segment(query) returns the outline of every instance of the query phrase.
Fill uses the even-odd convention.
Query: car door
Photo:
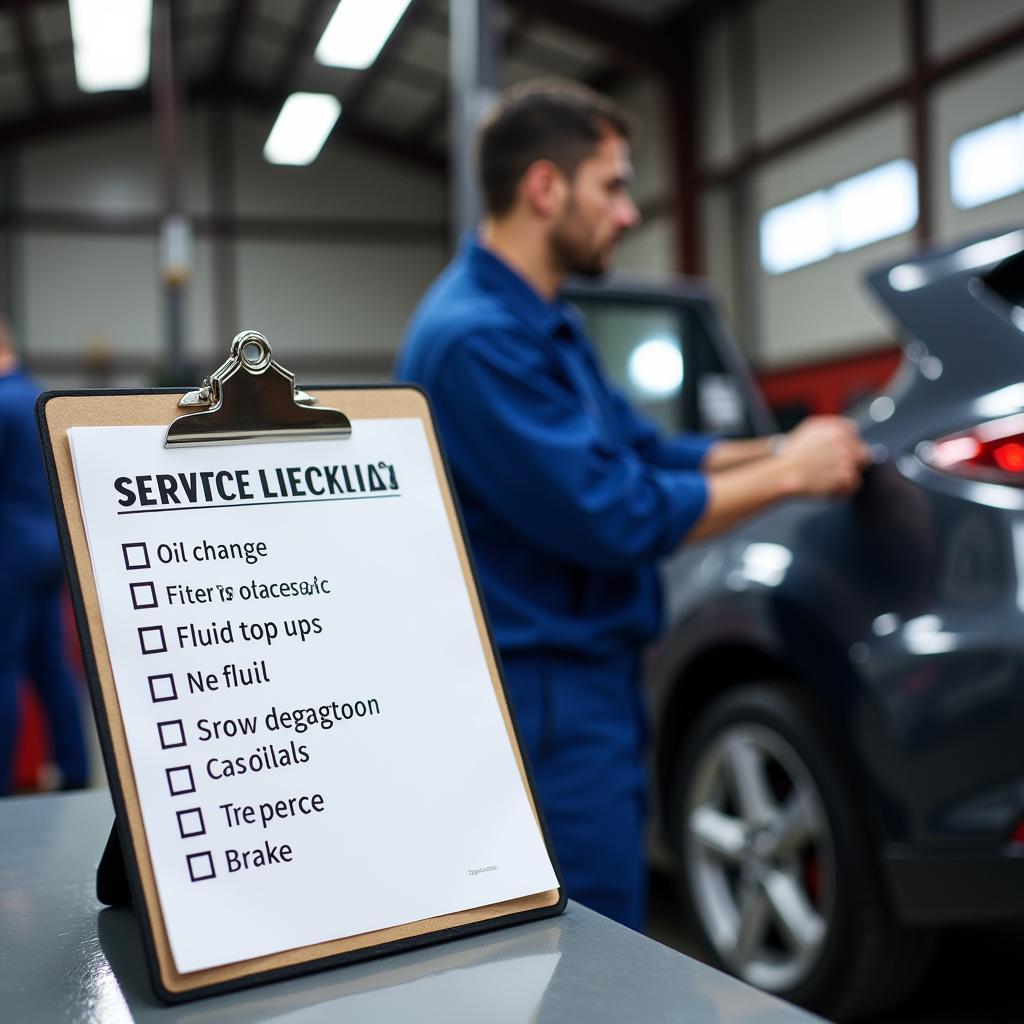
[[[754,436],[775,432],[777,425],[744,359],[709,294],[700,285],[679,281],[652,283],[619,278],[597,284],[574,282],[564,294],[580,311],[609,377],[635,404],[670,434],[685,431],[728,437]]]

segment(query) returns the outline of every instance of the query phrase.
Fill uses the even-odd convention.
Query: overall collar
[[[549,336],[565,337],[579,332],[580,326],[574,311],[562,300],[548,301],[502,259],[482,244],[475,233],[469,233],[463,240],[460,256],[474,277],[485,287],[500,294],[510,310],[530,327]]]

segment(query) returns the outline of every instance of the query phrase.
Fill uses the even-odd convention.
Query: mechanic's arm
[[[668,469],[699,469],[706,473],[715,472],[776,455],[783,451],[792,438],[809,429],[817,430],[820,423],[847,421],[837,416],[814,416],[806,418],[791,433],[746,439],[727,439],[692,433],[685,433],[666,438],[654,423],[632,406],[619,391],[610,386],[610,392],[619,422],[630,444],[646,462]]]
[[[522,339],[500,327],[478,326],[470,333],[439,341],[440,357],[430,387],[436,419],[463,499],[471,496],[529,542],[567,562],[592,568],[617,570],[662,557],[674,551],[702,514],[707,500],[707,485],[700,471],[667,469],[648,463],[628,444],[610,439],[541,347],[524,346]]]
[[[852,421],[839,416],[821,416],[807,419],[786,436],[777,453],[768,457],[759,457],[715,471],[710,450],[705,477],[708,489],[708,500],[702,515],[688,535],[687,540],[699,540],[724,532],[744,518],[757,513],[782,499],[796,497],[839,497],[851,495],[860,485],[862,471],[870,461],[869,449],[861,440]]]
[[[614,386],[609,385],[608,391],[618,423],[628,443],[646,463],[666,469],[692,469],[706,468],[706,458],[710,449],[720,443],[718,438],[705,434],[683,433],[667,438],[658,426],[650,419],[632,406]]]
[[[702,467],[705,471],[713,472],[773,455],[781,447],[783,435],[734,440],[721,439],[714,442],[709,448],[703,460]]]
[[[794,437],[798,439],[806,432],[837,430],[849,433],[849,422],[844,417],[819,415],[806,418],[789,434],[781,433],[766,437],[735,440],[720,439],[713,442],[702,461],[702,469],[713,472],[781,453]],[[846,428],[835,424],[847,424]]]

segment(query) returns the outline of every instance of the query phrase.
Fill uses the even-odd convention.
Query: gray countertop
[[[684,1022],[690,1024],[807,1024],[818,1020],[571,902],[565,914],[554,918],[172,1007],[161,1005],[151,990],[134,910],[102,908],[94,896],[95,868],[113,817],[109,796],[104,792],[0,800],[0,1018],[14,1022],[58,1021],[111,1022],[147,1020],[174,1022],[344,1021],[348,1024],[397,1021],[493,1022]]]

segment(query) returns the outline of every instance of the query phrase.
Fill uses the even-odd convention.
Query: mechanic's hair
[[[551,160],[571,181],[582,161],[592,154],[603,138],[611,133],[629,141],[634,132],[633,119],[610,99],[580,84],[561,80],[542,80],[516,84],[505,90],[481,123],[477,136],[477,165],[484,206],[488,215],[499,217],[509,212],[514,204],[518,186],[529,165],[540,159]]]

